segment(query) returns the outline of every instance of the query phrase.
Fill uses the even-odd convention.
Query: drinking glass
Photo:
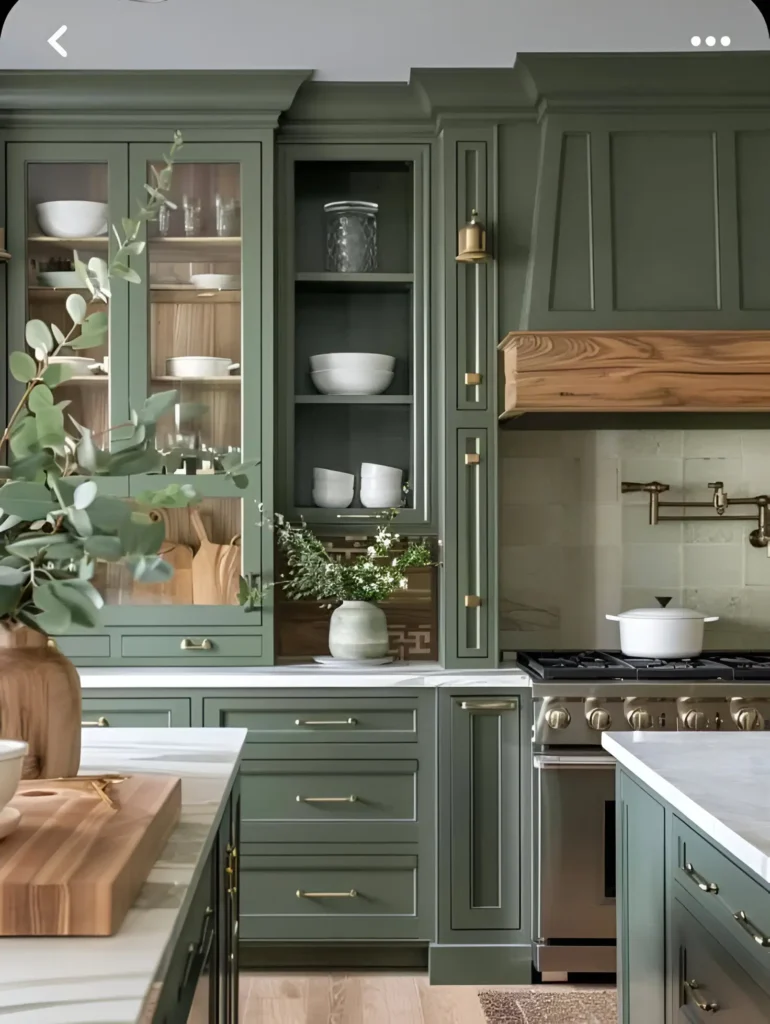
[[[240,227],[239,222],[240,216],[239,202],[233,198],[226,198],[217,193],[215,200],[216,214],[216,227],[217,235],[222,237],[238,236]]]
[[[200,236],[202,228],[202,205],[200,199],[184,195],[183,200],[184,224],[185,235],[189,237]]]

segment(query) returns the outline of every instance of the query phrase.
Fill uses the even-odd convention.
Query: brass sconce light
[[[478,212],[474,209],[471,214],[471,219],[458,233],[458,254],[455,261],[469,263],[479,263],[492,259],[486,248],[486,232],[482,224],[478,223]]]

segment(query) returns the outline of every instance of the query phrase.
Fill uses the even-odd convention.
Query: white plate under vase
[[[359,669],[364,668],[379,667],[391,664],[395,662],[395,656],[391,655],[380,658],[362,659],[353,660],[337,658],[330,656],[314,656],[313,661],[320,666],[339,669],[344,668]]]

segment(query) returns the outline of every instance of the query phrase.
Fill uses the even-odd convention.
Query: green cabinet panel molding
[[[137,728],[146,728],[191,727],[191,702],[189,698],[101,698],[84,696],[83,701],[84,724],[106,727]]]

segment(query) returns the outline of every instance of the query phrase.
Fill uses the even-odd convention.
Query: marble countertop
[[[82,773],[109,772],[170,774],[182,778],[182,806],[180,822],[117,935],[106,938],[0,938],[0,1019],[6,1024],[133,1024],[144,1020],[173,953],[189,899],[198,881],[214,836],[213,826],[219,818],[236,774],[247,733],[245,729],[114,729],[83,730]]]
[[[245,668],[207,668],[203,666],[188,668],[80,668],[79,672],[83,689],[204,689],[305,688],[429,688],[456,686],[465,687],[531,687],[531,678],[513,662],[496,670],[486,670],[473,673],[466,670],[447,670],[432,662],[397,662],[390,666],[379,666],[369,669],[328,667],[314,664],[303,665]]]
[[[770,884],[770,731],[717,733],[696,732],[658,733],[606,733],[602,735],[602,744],[625,768],[737,859]]]

